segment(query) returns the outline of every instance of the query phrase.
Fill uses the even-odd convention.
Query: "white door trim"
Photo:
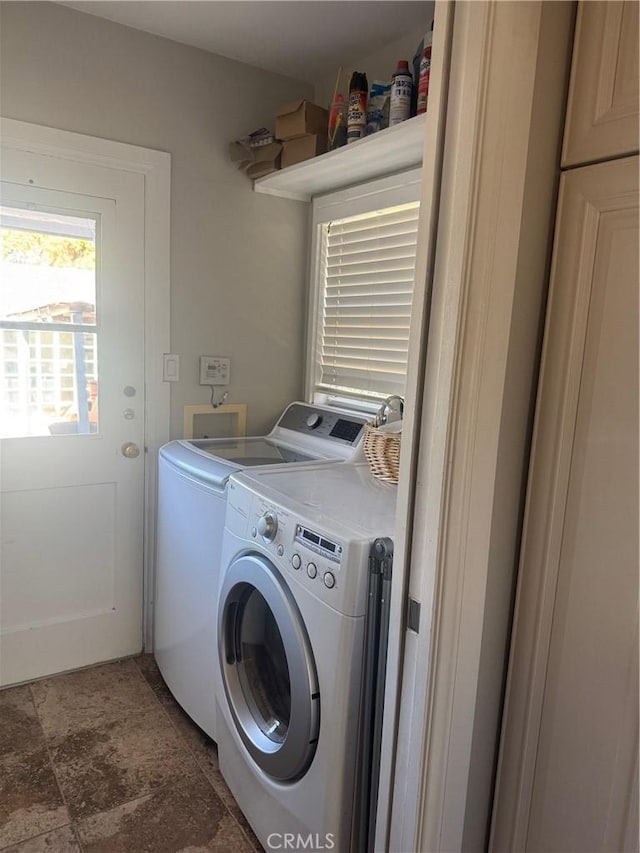
[[[455,3],[450,0],[437,0],[434,16],[433,46],[429,95],[429,120],[426,124],[421,175],[420,213],[405,395],[406,402],[403,423],[398,496],[394,540],[394,567],[390,608],[390,622],[384,707],[375,842],[375,850],[386,850],[389,839],[392,800],[394,796],[410,803],[413,792],[404,788],[403,766],[412,745],[397,742],[399,718],[405,709],[399,709],[403,661],[406,638],[405,619],[408,574],[405,570],[411,551],[413,504],[416,487],[416,464],[421,438],[421,407],[430,404],[432,397],[423,397],[425,360],[435,249],[435,238],[438,222],[441,175],[449,77],[451,41]]]
[[[152,649],[152,630],[153,588],[156,528],[157,458],[159,447],[169,440],[170,401],[168,384],[162,382],[162,354],[170,350],[170,193],[171,157],[169,153],[6,118],[0,116],[0,140],[3,146],[33,153],[54,156],[94,165],[143,174],[145,183],[145,280],[144,284],[145,312],[145,495],[144,524],[144,604],[143,626],[145,649]]]
[[[406,630],[389,851],[483,849],[492,787],[492,768],[497,740],[513,571],[517,556],[523,480],[537,362],[539,321],[547,279],[549,228],[555,206],[555,188],[573,10],[572,3],[456,3],[441,196],[420,421],[417,426],[418,452],[409,558],[409,595],[421,603],[420,633]]]

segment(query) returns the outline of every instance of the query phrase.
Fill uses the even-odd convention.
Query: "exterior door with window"
[[[137,652],[142,646],[143,520],[144,496],[144,176],[138,173],[11,149],[3,151],[0,220],[2,240],[0,303],[0,429],[1,443],[0,684],[14,683]]]

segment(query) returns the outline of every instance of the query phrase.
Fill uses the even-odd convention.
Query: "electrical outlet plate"
[[[228,385],[230,373],[230,359],[226,357],[208,356],[200,356],[200,385]]]

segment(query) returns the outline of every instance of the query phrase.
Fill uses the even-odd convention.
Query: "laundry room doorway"
[[[162,286],[150,300],[148,262],[158,224],[148,214],[149,181],[154,168],[166,172],[167,227],[169,156],[146,151],[146,167],[121,158],[143,150],[3,119],[0,224],[2,240],[0,316],[0,412],[0,518],[2,542],[0,557],[0,685],[12,684],[138,652],[143,648],[145,560],[152,547],[152,526],[148,520],[154,461],[147,463],[145,450],[161,442],[168,409],[162,388],[144,381],[160,339],[145,340],[149,316],[162,300]],[[147,416],[152,409],[158,417],[150,427]]]

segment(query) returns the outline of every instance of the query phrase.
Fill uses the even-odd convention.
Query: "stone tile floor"
[[[250,853],[262,850],[219,772],[216,746],[181,710],[166,687],[151,654],[128,659],[11,688],[0,691],[0,850],[4,853],[187,853],[218,851],[225,853]]]

